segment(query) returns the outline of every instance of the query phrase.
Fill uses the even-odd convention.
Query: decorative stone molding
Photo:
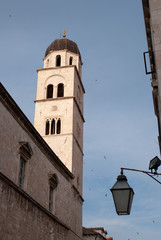
[[[52,174],[49,174],[49,182],[50,186],[54,189],[56,188],[59,182],[58,178],[56,173]]]
[[[32,148],[31,147],[29,143],[27,142],[19,142],[20,146],[19,150],[19,154],[24,156],[25,157],[25,161],[26,160],[30,159],[33,154]]]

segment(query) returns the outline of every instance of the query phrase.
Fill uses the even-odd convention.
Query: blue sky
[[[32,123],[34,118],[34,102],[36,94],[37,73],[35,69],[42,68],[45,51],[52,41],[59,38],[64,29],[68,30],[67,37],[78,44],[83,59],[83,82],[86,92],[84,100],[84,113],[86,121],[84,125],[84,189],[83,226],[92,227],[102,226],[109,232],[108,236],[112,236],[116,240],[144,240],[159,239],[161,234],[161,208],[160,204],[161,192],[160,185],[144,174],[129,172],[125,172],[130,185],[133,187],[135,194],[132,209],[130,216],[117,216],[115,210],[110,190],[120,172],[120,167],[134,168],[148,170],[149,162],[154,156],[159,155],[157,140],[158,132],[156,119],[154,115],[150,75],[145,74],[143,58],[143,52],[147,50],[147,45],[141,0],[84,0],[80,1],[74,0],[27,0],[0,0],[1,5],[0,12],[0,29],[1,33],[0,44],[0,80]]]

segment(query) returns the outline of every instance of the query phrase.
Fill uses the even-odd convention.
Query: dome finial
[[[66,38],[66,33],[69,31],[65,30],[64,29],[63,38]]]

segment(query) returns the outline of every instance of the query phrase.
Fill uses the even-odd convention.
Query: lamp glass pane
[[[129,208],[128,210],[129,205],[129,201],[130,193],[131,189],[122,189],[120,190],[113,190],[113,192],[112,192],[114,200],[116,211],[119,215],[124,215],[129,214]],[[131,204],[132,203],[132,199],[130,199]]]
[[[134,193],[132,189],[131,189],[130,193],[129,204],[129,215],[130,213],[132,204]]]

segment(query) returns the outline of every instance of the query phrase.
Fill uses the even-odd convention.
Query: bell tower
[[[68,39],[63,34],[63,38],[57,39],[47,48],[44,59],[44,65],[42,69],[38,69],[37,91],[35,103],[35,114],[34,125],[37,130],[50,147],[60,159],[73,174],[75,176],[74,183],[81,195],[82,193],[82,180],[83,158],[83,124],[84,120],[83,113],[83,94],[85,93],[81,78],[81,70],[82,64],[80,52],[76,43]]]

